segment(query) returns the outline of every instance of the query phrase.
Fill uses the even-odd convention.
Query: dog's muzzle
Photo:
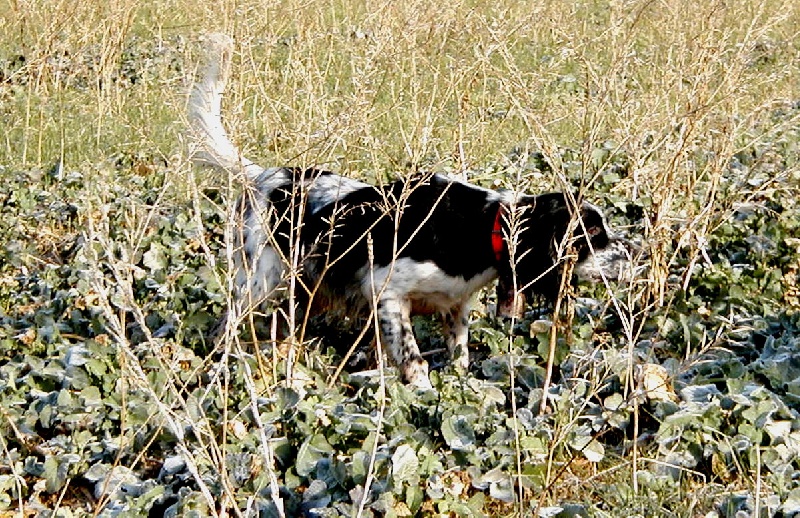
[[[575,265],[574,272],[578,279],[587,281],[600,282],[604,280],[613,281],[630,281],[633,277],[635,264],[642,254],[641,248],[629,240],[619,237],[612,237],[607,246],[599,250],[595,250],[584,260]]]

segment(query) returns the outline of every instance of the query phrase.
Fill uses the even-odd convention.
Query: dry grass
[[[273,163],[302,159],[310,163],[327,163],[358,172],[417,164],[461,169],[504,158],[512,146],[549,150],[574,142],[583,142],[588,151],[600,140],[611,139],[635,161],[636,187],[644,196],[686,173],[677,154],[699,139],[713,140],[720,148],[764,109],[797,96],[795,32],[798,10],[791,2],[750,2],[738,5],[646,2],[578,3],[567,6],[555,1],[529,6],[516,2],[485,4],[407,2],[377,6],[360,3],[223,3],[212,7],[177,1],[141,8],[138,2],[112,2],[101,7],[71,2],[54,2],[36,6],[20,2],[4,13],[0,26],[5,60],[25,55],[25,66],[11,75],[15,87],[3,86],[8,134],[2,155],[4,164],[48,164],[65,153],[68,165],[97,162],[108,156],[109,147],[156,148],[167,153],[180,150],[175,122],[182,117],[184,86],[194,63],[189,49],[174,49],[173,63],[133,85],[119,78],[127,43],[134,37],[155,47],[217,29],[235,36],[241,59],[228,101],[232,114],[229,122],[248,151]],[[620,185],[629,194],[633,185]]]
[[[716,218],[721,177],[730,155],[779,131],[766,120],[773,109],[798,97],[796,31],[800,14],[793,2],[764,1],[729,4],[719,2],[666,4],[661,2],[562,3],[470,2],[435,4],[414,1],[381,5],[353,2],[226,2],[208,7],[174,0],[141,7],[138,2],[112,2],[101,6],[71,2],[13,3],[0,20],[0,33],[6,68],[0,91],[6,136],[0,148],[0,164],[46,168],[61,160],[66,168],[93,167],[119,155],[162,159],[181,169],[183,107],[193,59],[192,46],[182,44],[211,29],[231,33],[239,44],[239,62],[227,101],[228,123],[245,152],[258,162],[324,165],[353,176],[393,176],[409,167],[457,171],[476,169],[504,161],[513,148],[542,151],[555,174],[521,179],[519,187],[539,191],[566,185],[567,169],[561,149],[577,146],[581,182],[590,186],[603,165],[623,153],[631,167],[612,189],[619,197],[648,205],[646,240],[653,243],[654,294],[664,303],[664,274],[670,251],[662,248],[677,223],[682,226],[679,245],[696,247]],[[129,55],[134,37],[150,54],[137,66]],[[714,154],[699,171],[695,165],[699,148]]]
[[[240,62],[227,101],[228,123],[246,153],[258,162],[324,165],[354,176],[393,176],[410,166],[460,171],[505,161],[512,148],[542,151],[556,174],[522,179],[522,187],[537,191],[564,186],[567,173],[560,148],[577,145],[582,182],[591,186],[597,169],[621,153],[629,159],[631,172],[613,187],[614,194],[632,201],[645,200],[648,207],[646,239],[654,244],[653,271],[664,271],[670,251],[659,249],[675,224],[682,224],[679,244],[695,247],[715,219],[720,177],[731,155],[778,130],[764,120],[774,108],[798,97],[796,31],[799,14],[793,2],[762,1],[728,5],[717,2],[667,4],[659,2],[563,3],[448,3],[439,5],[415,1],[375,6],[362,3],[231,3],[200,7],[191,2],[161,2],[148,7],[121,1],[101,6],[62,1],[35,5],[16,1],[0,20],[7,73],[1,90],[6,136],[0,151],[1,164],[45,168],[60,160],[68,168],[92,167],[118,154],[159,157],[181,168],[183,105],[193,60],[192,47],[181,44],[212,28],[232,33],[238,42]],[[126,55],[133,37],[152,53],[133,85]],[[699,171],[695,165],[698,148],[715,154]],[[662,274],[653,288],[661,303],[666,293]],[[13,64],[17,54],[26,57],[22,68]],[[605,143],[606,152],[592,154]]]
[[[194,178],[185,159],[184,115],[187,90],[194,73],[198,35],[215,30],[233,35],[237,44],[237,60],[225,102],[226,123],[245,154],[259,163],[326,166],[347,175],[379,181],[418,168],[468,173],[475,182],[540,191],[580,184],[591,199],[593,185],[623,156],[627,167],[614,184],[604,186],[606,198],[632,201],[644,207],[643,241],[649,244],[649,272],[617,300],[627,343],[632,350],[647,312],[671,304],[677,288],[691,283],[691,266],[677,280],[669,275],[677,254],[687,254],[690,265],[703,261],[708,234],[730,215],[732,206],[753,193],[731,193],[725,176],[732,157],[797,125],[797,117],[773,121],[773,112],[800,99],[797,71],[800,67],[800,7],[793,1],[697,2],[616,1],[608,2],[435,2],[415,0],[377,4],[366,2],[199,2],[187,1],[37,2],[11,1],[0,16],[0,109],[5,132],[0,147],[0,166],[10,169],[47,169],[59,161],[65,170],[89,170],[98,184],[97,205],[112,195],[103,191],[102,182],[115,181],[114,175],[169,173],[164,196],[178,199],[196,196],[202,188],[220,182],[216,176]],[[497,177],[496,164],[513,165],[512,149],[542,153],[551,171]],[[91,213],[78,216],[99,244],[107,233]],[[109,319],[116,341],[129,353],[124,320]],[[132,210],[132,226],[142,228],[154,214]],[[152,390],[130,354],[132,380]],[[208,454],[224,468],[224,452],[210,439]],[[636,481],[637,460],[620,462]],[[124,269],[114,273],[121,287],[131,284]],[[100,294],[109,315],[117,314],[108,302],[112,294]],[[264,440],[265,466],[270,466],[273,453]],[[131,229],[131,254],[135,256],[137,235]],[[255,402],[261,385],[247,385]],[[166,427],[174,431],[182,426],[167,419]],[[556,469],[548,464],[547,484]],[[133,312],[143,323],[147,315]]]

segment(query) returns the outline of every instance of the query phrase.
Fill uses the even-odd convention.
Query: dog
[[[247,184],[234,209],[240,222],[233,256],[234,296],[240,313],[263,308],[276,300],[290,278],[303,307],[340,310],[349,315],[373,315],[379,331],[379,339],[406,382],[419,388],[431,388],[427,363],[422,357],[411,325],[412,314],[441,314],[446,344],[455,368],[465,372],[468,367],[468,312],[474,293],[496,279],[500,311],[510,311],[518,294],[556,299],[565,262],[561,256],[569,244],[574,253],[576,275],[596,280],[619,270],[624,248],[610,230],[601,210],[587,202],[576,204],[573,197],[560,193],[529,195],[495,191],[437,174],[423,174],[377,186],[314,168],[278,167],[264,168],[241,156],[221,124],[220,106],[231,60],[232,40],[219,34],[207,36],[207,62],[189,97],[189,122],[200,144],[193,156],[194,162],[244,174]]]

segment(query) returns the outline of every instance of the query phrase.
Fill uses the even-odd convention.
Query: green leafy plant
[[[49,516],[217,515],[312,516],[793,516],[800,508],[800,412],[798,194],[797,9],[778,1],[731,4],[588,4],[576,10],[561,3],[396,3],[374,12],[354,3],[291,5],[282,2],[205,5],[180,0],[166,3],[60,3],[18,4],[0,14],[0,106],[5,128],[0,160],[0,512]],[[420,169],[462,174],[481,186],[532,191],[574,190],[608,211],[609,221],[644,250],[628,280],[568,287],[560,312],[534,307],[514,322],[494,318],[492,293],[481,293],[471,318],[471,367],[459,376],[434,352],[433,393],[413,393],[363,340],[361,364],[333,375],[360,330],[313,321],[307,340],[282,343],[272,336],[270,315],[254,315],[251,329],[218,344],[208,336],[228,304],[229,208],[240,189],[238,179],[187,170],[183,129],[184,91],[194,70],[196,33],[232,26],[239,43],[225,123],[240,144],[266,163],[320,165],[372,182]],[[421,317],[414,329],[426,349],[441,349],[440,328]],[[667,384],[653,392],[639,374],[648,365],[663,368]]]

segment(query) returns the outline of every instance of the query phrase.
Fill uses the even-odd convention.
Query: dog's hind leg
[[[282,280],[284,272],[283,264],[278,253],[272,247],[266,247],[252,260],[243,265],[236,264],[235,289],[235,298],[240,304],[242,313],[260,308],[273,296],[275,291]]]
[[[266,304],[271,301],[282,280],[284,272],[278,253],[272,247],[266,247],[256,256],[251,259],[244,253],[235,253],[233,261],[233,268],[234,274],[231,305],[224,313],[209,333],[209,339],[215,342],[222,338],[225,334],[229,323],[237,327],[247,315],[254,311],[266,310]]]
[[[267,310],[267,303],[274,301],[284,279],[286,267],[280,252],[272,245],[269,231],[265,232],[264,228],[270,228],[271,219],[267,210],[256,210],[246,206],[243,199],[239,203],[247,208],[235,211],[232,217],[239,219],[232,226],[235,230],[231,260],[231,268],[233,275],[232,304],[219,325],[226,325],[229,320],[236,328],[252,311]]]
[[[394,295],[385,293],[377,305],[377,312],[380,325],[380,332],[383,344],[390,354],[394,362],[398,367],[405,381],[410,384],[418,387],[428,389],[432,388],[428,375],[428,365],[421,355],[412,328],[410,316],[411,306],[410,302]]]
[[[444,313],[444,330],[447,346],[451,359],[457,370],[463,373],[467,371],[469,366],[468,337],[469,339],[468,316],[468,307],[466,303],[455,307]]]

